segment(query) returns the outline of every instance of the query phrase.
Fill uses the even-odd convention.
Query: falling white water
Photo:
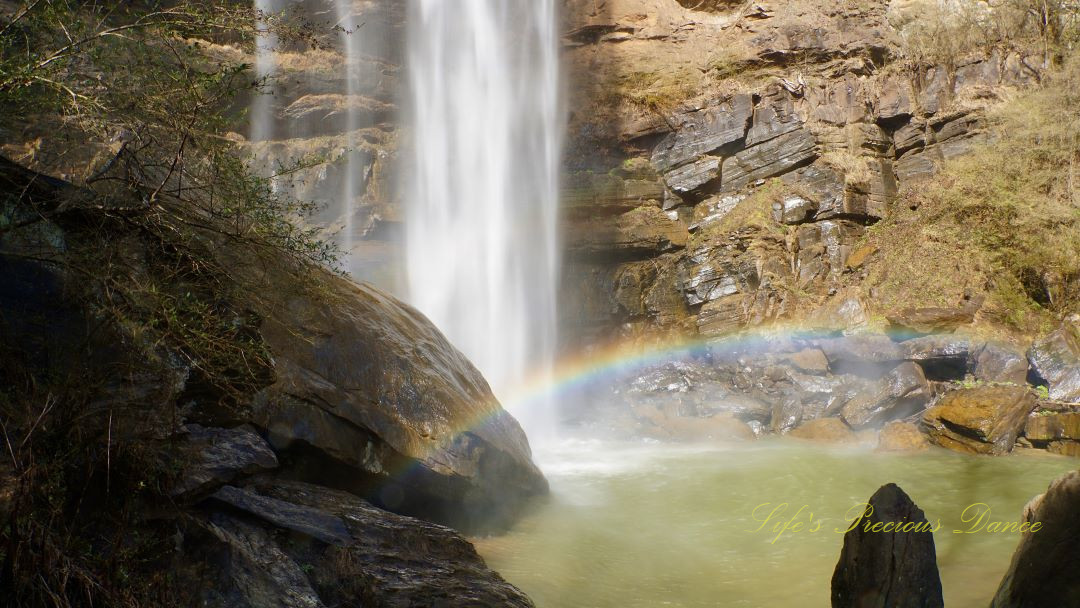
[[[555,345],[558,265],[557,223],[557,183],[563,130],[557,48],[557,18],[554,0],[413,0],[409,21],[408,54],[412,140],[410,164],[404,175],[406,194],[406,259],[411,303],[428,315],[481,370],[498,396],[536,440],[550,435],[552,427],[550,407],[515,412],[513,396],[525,383],[550,374]]]
[[[312,200],[326,204],[326,223],[336,229],[334,239],[345,256],[346,269],[356,274],[351,254],[358,239],[356,218],[359,198],[365,186],[365,155],[358,148],[358,132],[371,123],[362,124],[360,115],[362,104],[362,77],[370,75],[371,63],[362,61],[364,42],[364,22],[360,12],[364,5],[350,0],[334,0],[334,26],[337,30],[341,54],[336,89],[330,88],[326,93],[340,95],[340,108],[336,114],[344,116],[342,131],[331,134],[338,136],[340,144],[328,152],[333,164],[320,178],[309,183],[300,182],[292,193],[306,200]],[[250,137],[252,142],[291,140],[298,142],[326,134],[318,119],[289,119],[282,116],[282,109],[307,87],[298,85],[294,75],[287,86],[277,86],[279,39],[273,34],[272,17],[287,8],[291,0],[254,0],[260,33],[255,44],[255,70],[258,78],[267,80],[267,89],[253,98],[251,106]],[[260,159],[265,172],[273,172],[275,163],[287,164],[303,158],[299,150],[295,158],[265,157]],[[319,14],[306,15],[317,22]],[[376,45],[383,40],[370,41]]]
[[[360,23],[354,13],[352,0],[335,0],[335,4],[342,47],[345,57],[346,103],[345,152],[346,169],[342,181],[341,200],[343,220],[342,232],[338,244],[344,252],[351,252],[356,239],[355,228],[355,211],[356,199],[359,195],[360,174],[362,170],[358,162],[358,155],[355,151],[357,130],[360,126],[358,121],[356,100],[359,94],[359,51],[361,42]]]
[[[259,17],[257,28],[263,33],[257,36],[255,43],[255,70],[257,79],[271,78],[274,74],[276,67],[275,49],[277,45],[277,37],[270,31],[268,22],[264,17],[271,15],[276,9],[277,0],[255,0],[254,6]],[[274,138],[274,123],[273,100],[267,91],[254,96],[250,110],[251,119],[249,136],[252,141],[266,141]]]

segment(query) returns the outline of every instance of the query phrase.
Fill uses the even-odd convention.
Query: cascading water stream
[[[356,101],[359,93],[360,24],[354,15],[352,0],[335,0],[335,7],[343,52],[345,56],[346,110],[345,132],[346,166],[342,181],[341,197],[343,225],[338,244],[346,252],[351,252],[356,238],[355,215],[353,208],[360,193],[359,189],[361,168],[357,161],[358,157],[354,150],[357,142],[356,133],[360,126],[357,113]]]
[[[431,318],[481,370],[500,399],[525,426],[534,442],[552,434],[551,411],[514,411],[511,395],[527,380],[550,373],[555,348],[557,283],[559,258],[557,236],[558,175],[563,127],[560,100],[555,0],[414,0],[409,18],[408,63],[410,83],[411,165],[406,172],[406,261],[411,302]]]
[[[265,79],[273,77],[276,67],[275,51],[277,44],[276,36],[269,29],[269,24],[266,18],[276,10],[276,0],[255,0],[254,6],[260,19],[257,25],[258,29],[267,31],[255,40],[255,70],[257,79]],[[258,94],[253,97],[250,113],[251,120],[249,136],[251,141],[259,142],[273,139],[275,118],[272,103],[272,97],[267,94]]]
[[[353,0],[334,0],[335,17],[342,59],[339,75],[340,112],[345,117],[339,148],[329,154],[335,158],[334,178],[310,188],[303,184],[295,194],[327,203],[329,217],[337,218],[335,240],[345,256],[346,270],[354,271],[351,254],[357,239],[356,216],[358,200],[365,184],[362,154],[358,152],[358,132],[364,125],[361,120],[361,79],[367,66],[361,63],[363,43],[362,30],[363,23]],[[272,16],[288,7],[288,0],[253,0],[259,19],[258,27],[265,32],[256,39],[255,70],[258,78],[267,80],[267,91],[254,97],[250,110],[250,141],[257,142],[309,137],[320,134],[318,125],[295,120],[282,120],[280,115],[281,92],[273,81],[278,75],[278,38],[273,33]],[[298,159],[276,159],[287,162]]]

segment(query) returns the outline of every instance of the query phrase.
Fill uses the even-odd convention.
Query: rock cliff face
[[[676,2],[672,0],[567,0],[564,44],[571,82],[566,205],[569,262],[565,275],[565,321],[575,337],[661,331],[709,337],[781,320],[847,329],[896,311],[878,309],[871,292],[861,286],[873,248],[861,247],[867,227],[892,214],[900,192],[931,176],[939,162],[965,154],[983,133],[984,108],[994,105],[1006,90],[1035,82],[1031,61],[1021,53],[974,54],[947,66],[901,61],[901,39],[895,25],[910,2]],[[978,306],[965,311],[960,303],[954,317],[911,321],[921,328],[970,324]]]

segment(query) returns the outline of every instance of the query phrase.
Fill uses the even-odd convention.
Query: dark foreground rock
[[[172,495],[179,496],[198,493],[203,490],[223,485],[238,477],[252,474],[261,470],[275,469],[278,465],[276,455],[264,439],[252,430],[247,428],[226,429],[208,428],[193,424],[186,427],[187,434],[180,448],[184,453],[183,461],[186,465],[181,477],[171,490]]]
[[[1029,388],[1003,385],[959,390],[948,394],[937,405],[924,412],[923,420],[932,441],[941,446],[961,452],[998,455],[1010,452],[1036,402],[1035,396]]]
[[[177,570],[193,590],[198,605],[216,608],[312,608],[326,606],[375,605],[389,607],[438,606],[493,606],[530,607],[533,602],[487,567],[469,543],[449,528],[386,512],[350,494],[300,482],[270,481],[243,488],[228,487],[228,491],[207,504],[211,511],[192,525],[186,544],[199,559],[194,567],[189,558]],[[223,501],[237,508],[220,510]]]
[[[1075,566],[1080,555],[1080,545],[1075,541],[1080,535],[1080,472],[1070,472],[1053,482],[1045,494],[1036,497],[1025,506],[1021,521],[1028,524],[992,603],[992,608],[1030,608],[1080,606],[1080,577],[1076,576]],[[1042,524],[1038,531],[1032,528],[1037,522]]]
[[[0,157],[0,183],[13,197],[0,198],[0,217],[17,219],[0,230],[0,382],[5,400],[16,381],[29,393],[40,383],[57,382],[69,401],[41,413],[46,427],[61,434],[49,442],[75,451],[72,439],[103,447],[100,468],[50,453],[59,479],[79,479],[78,487],[112,489],[65,497],[79,507],[77,523],[52,540],[85,529],[93,536],[69,541],[104,556],[133,546],[155,557],[105,557],[129,577],[145,581],[157,604],[229,607],[410,606],[531,606],[530,600],[487,568],[468,542],[442,523],[469,530],[505,528],[530,499],[547,491],[520,426],[498,404],[482,376],[421,313],[372,287],[353,283],[283,249],[217,228],[167,192],[149,193],[135,172],[102,183],[103,192],[39,175]],[[34,495],[10,496],[12,475],[0,464],[0,515]],[[7,419],[6,426],[28,436],[36,421]],[[123,171],[126,157],[118,156],[112,169]],[[156,196],[161,205],[148,208],[144,201]]]
[[[870,497],[868,510],[845,535],[842,552],[832,578],[832,608],[934,608],[943,606],[942,588],[936,562],[935,546],[930,526],[922,510],[895,484],[886,484]]]

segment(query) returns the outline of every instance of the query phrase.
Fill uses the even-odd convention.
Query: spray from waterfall
[[[561,113],[555,0],[414,0],[409,14],[408,61],[413,139],[406,173],[406,262],[411,303],[428,315],[481,370],[498,396],[506,396],[537,370],[550,369],[555,352],[557,287],[559,258],[557,235],[558,180],[563,122]],[[528,411],[512,411],[536,442],[553,430],[551,406],[535,406]]]

